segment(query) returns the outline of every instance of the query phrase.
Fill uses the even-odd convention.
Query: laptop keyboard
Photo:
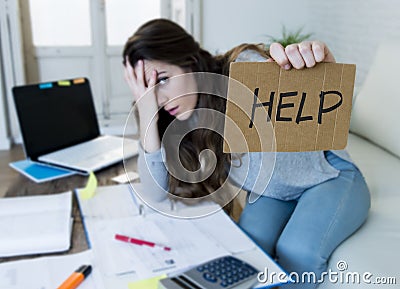
[[[123,159],[123,139],[119,137],[107,136],[102,136],[93,140],[68,148],[40,157],[39,160],[51,163],[78,168],[93,168],[97,166],[97,163],[104,163],[103,167],[110,164]],[[132,148],[134,152],[136,148]]]

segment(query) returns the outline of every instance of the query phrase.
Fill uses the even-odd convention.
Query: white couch
[[[371,209],[366,223],[354,234],[337,248],[331,257],[328,268],[333,272],[338,272],[336,278],[344,277],[343,281],[339,280],[335,282],[326,281],[317,288],[321,289],[343,288],[400,288],[400,91],[396,88],[400,83],[400,78],[398,73],[400,66],[400,60],[398,56],[400,49],[400,43],[387,43],[380,46],[374,62],[370,69],[366,80],[356,98],[353,106],[351,128],[352,132],[349,137],[348,150],[352,158],[363,173],[371,192]],[[392,282],[396,281],[396,285],[381,285],[375,284],[383,281]],[[367,284],[362,277],[366,277],[372,284]],[[357,282],[357,273],[361,281]],[[337,268],[342,267],[342,272]],[[376,277],[386,277],[381,279]]]

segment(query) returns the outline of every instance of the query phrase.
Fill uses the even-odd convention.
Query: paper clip
[[[145,216],[145,209],[143,204],[139,204],[138,208],[139,210],[139,215],[143,216],[144,218]]]
[[[172,199],[170,199],[170,209],[171,211],[175,211],[176,209],[176,200]]]

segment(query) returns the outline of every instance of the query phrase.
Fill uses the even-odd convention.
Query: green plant
[[[287,31],[286,27],[284,25],[282,28],[282,33],[281,37],[276,37],[268,35],[267,34],[268,40],[266,44],[266,48],[269,49],[270,44],[274,42],[276,42],[280,43],[285,47],[288,45],[295,43],[298,43],[308,39],[312,36],[312,33],[302,34],[303,27],[302,27],[297,30],[293,32],[291,31]]]

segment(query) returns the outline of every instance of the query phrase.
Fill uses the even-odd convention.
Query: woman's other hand
[[[270,51],[271,59],[268,61],[274,61],[278,63],[283,69],[287,70],[291,68],[300,69],[307,67],[312,67],[316,65],[316,63],[323,62],[336,62],[334,57],[328,48],[325,43],[318,41],[304,41],[304,42],[293,44],[288,45],[287,47],[283,47],[280,43],[272,43],[270,46]]]
[[[158,133],[158,129],[157,125],[158,121],[158,106],[157,99],[154,87],[157,81],[157,74],[156,70],[152,70],[147,82],[143,60],[139,60],[134,69],[127,58],[124,74],[125,79],[132,93],[139,114],[140,124],[139,128],[141,144],[143,148],[146,152],[153,152],[159,150],[161,145]]]
[[[150,78],[146,81],[144,65],[144,60],[139,60],[135,66],[135,68],[132,67],[128,59],[126,59],[126,64],[124,70],[124,77],[132,93],[135,102],[139,112],[140,119],[150,121],[153,117],[157,117],[158,113],[158,106],[154,86],[157,80],[157,73],[154,69],[150,74]]]

